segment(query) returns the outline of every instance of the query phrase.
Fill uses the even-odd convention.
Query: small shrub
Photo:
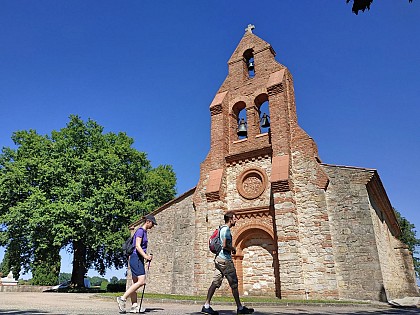
[[[107,290],[107,286],[109,283],[107,282],[109,281],[103,280],[100,285],[100,289],[105,291]]]
[[[109,283],[107,286],[107,292],[124,292],[126,289],[126,284],[124,283]]]

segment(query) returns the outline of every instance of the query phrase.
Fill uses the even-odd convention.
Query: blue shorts
[[[130,258],[129,262],[132,275],[137,277],[143,275],[145,275],[144,258],[142,256],[141,258],[137,255],[136,254],[132,254],[130,257]]]

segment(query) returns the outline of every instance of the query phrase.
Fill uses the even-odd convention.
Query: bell
[[[266,128],[270,127],[269,116],[264,113],[261,119],[261,126],[262,128]]]
[[[251,61],[249,61],[248,64],[248,69],[249,71],[253,71],[254,69],[254,63]]]
[[[247,137],[247,132],[246,123],[243,118],[242,118],[238,126],[238,128],[237,135],[241,137]]]

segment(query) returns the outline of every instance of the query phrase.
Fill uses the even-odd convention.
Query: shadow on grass
[[[49,312],[47,312],[35,310],[12,310],[4,310],[0,308],[0,314],[15,315],[43,315],[52,314]],[[64,315],[66,314],[54,313],[54,315]]]

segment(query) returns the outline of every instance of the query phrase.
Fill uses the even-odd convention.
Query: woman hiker
[[[147,231],[157,224],[154,215],[147,215],[144,217],[145,223],[135,233],[133,239],[133,243],[135,243],[135,249],[129,257],[129,264],[131,271],[133,283],[122,296],[117,297],[118,306],[120,311],[125,313],[126,301],[130,296],[132,305],[129,313],[137,313],[141,310],[137,303],[137,291],[141,286],[145,285],[146,276],[145,273],[145,261],[152,261],[152,256],[146,253],[148,241],[147,235]]]

